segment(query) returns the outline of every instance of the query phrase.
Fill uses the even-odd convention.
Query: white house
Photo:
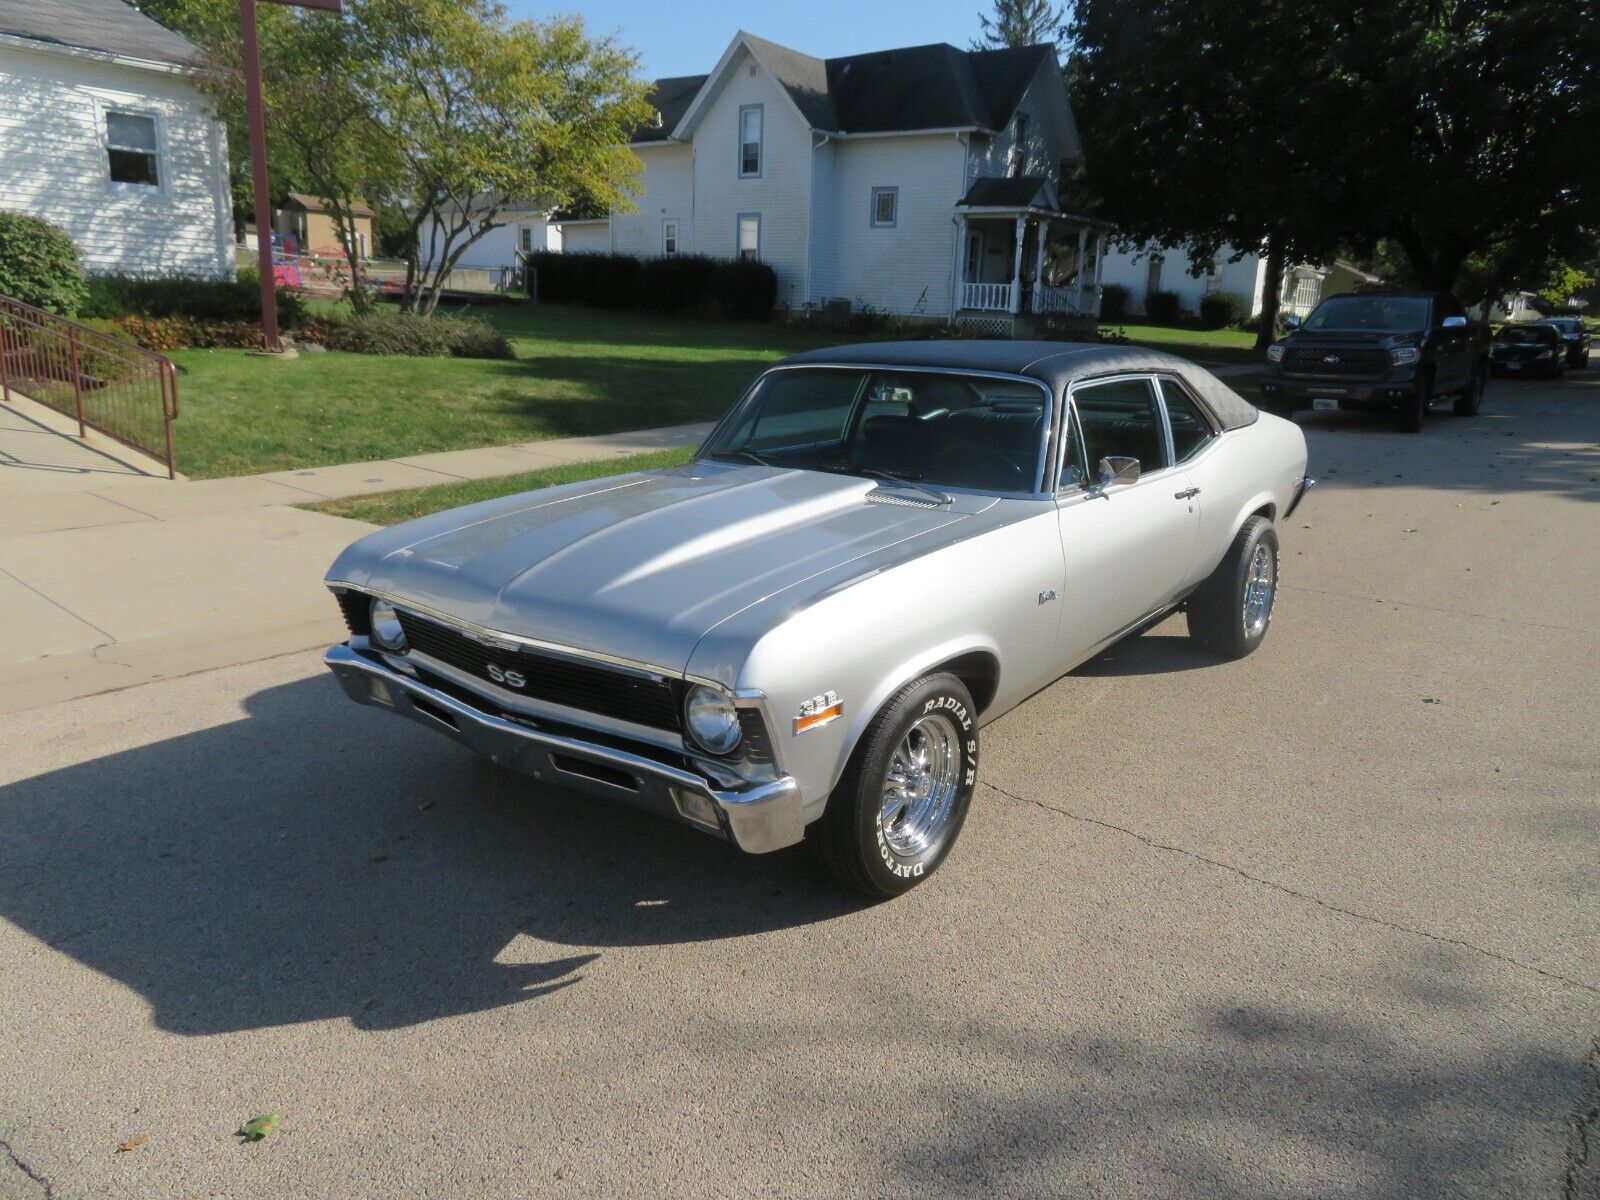
[[[605,247],[641,258],[687,253],[760,259],[776,269],[779,307],[802,309],[844,304],[904,315],[969,321],[1007,332],[1032,313],[1097,311],[1097,266],[1107,225],[1065,212],[1058,191],[1063,171],[1082,156],[1079,138],[1053,46],[968,52],[943,43],[830,59],[815,58],[740,32],[708,75],[658,80],[653,93],[656,121],[636,133],[631,146],[644,164],[634,212],[611,213]],[[564,248],[577,249],[569,224]]]
[[[1210,293],[1230,293],[1238,298],[1242,312],[1253,316],[1259,313],[1266,268],[1265,256],[1255,252],[1244,253],[1237,261],[1229,261],[1235,250],[1227,246],[1214,260],[1199,265],[1198,273],[1193,273],[1196,265],[1182,248],[1154,246],[1142,250],[1112,247],[1107,250],[1100,276],[1101,285],[1116,285],[1129,290],[1128,312],[1144,313],[1147,296],[1154,292],[1169,292],[1178,296],[1181,310],[1197,314],[1201,300]]]
[[[62,227],[80,248],[87,268],[96,273],[231,276],[235,268],[225,132],[190,81],[196,46],[118,0],[0,0],[0,208],[31,213]]]
[[[490,229],[463,252],[456,265],[463,268],[515,268],[520,262],[521,256],[536,251],[561,248],[559,233],[548,207],[535,201],[512,199],[505,202]],[[447,231],[460,221],[460,208],[449,207],[431,222],[423,235],[420,258],[425,266],[431,265],[441,252]]]

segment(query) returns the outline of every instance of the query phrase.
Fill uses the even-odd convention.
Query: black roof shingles
[[[875,133],[968,128],[998,130],[1007,124],[1041,65],[1055,56],[1055,47],[1046,44],[989,51],[964,51],[944,42],[828,59],[815,58],[747,34],[744,39],[786,90],[813,128],[830,133]],[[634,135],[634,142],[666,141],[708,76],[692,76],[658,80],[651,98],[661,116],[660,124],[645,127]]]
[[[200,52],[192,42],[119,0],[0,0],[0,34],[67,48],[92,51],[131,59],[182,66],[192,63]]]

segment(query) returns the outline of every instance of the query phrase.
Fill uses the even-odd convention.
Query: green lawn
[[[1102,323],[1102,328],[1120,329],[1133,343],[1169,352],[1205,364],[1230,363],[1258,363],[1263,356],[1254,349],[1255,333],[1228,329],[1208,330],[1159,326]]]
[[[438,511],[516,493],[606,476],[679,465],[688,462],[694,453],[693,446],[626,457],[563,465],[519,474],[344,498],[299,506],[307,509],[387,526]]]
[[[515,361],[411,358],[308,352],[293,361],[270,361],[235,350],[186,350],[171,354],[181,367],[182,413],[176,427],[179,469],[195,479],[404,456],[427,452],[658,427],[715,418],[764,365],[802,349],[863,340],[849,335],[779,326],[732,325],[554,305],[505,305],[478,310],[507,334],[518,356]],[[1253,361],[1250,334],[1123,326],[1132,340],[1203,361]]]

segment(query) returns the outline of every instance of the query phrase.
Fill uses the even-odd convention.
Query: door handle
[[[1182,500],[1189,499],[1199,494],[1201,489],[1197,487],[1192,487],[1175,493],[1174,498]]]

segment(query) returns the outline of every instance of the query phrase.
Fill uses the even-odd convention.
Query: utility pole
[[[256,0],[240,0],[242,44],[246,90],[262,310],[263,348],[270,353],[281,352],[276,307],[275,283],[272,258],[271,210],[267,158],[265,120],[262,92]],[[338,13],[342,12],[341,0],[268,0],[268,2]]]

